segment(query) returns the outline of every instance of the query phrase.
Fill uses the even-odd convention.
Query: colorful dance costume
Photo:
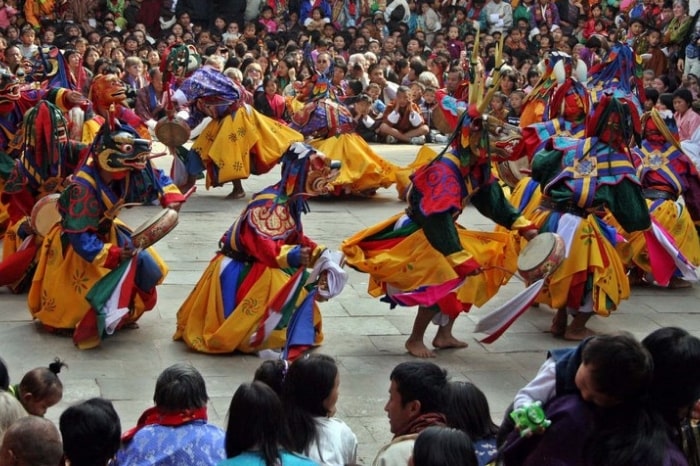
[[[179,102],[187,101],[193,103],[193,111],[188,122],[191,127],[195,127],[206,115],[214,117],[193,144],[186,160],[187,169],[190,176],[196,176],[206,169],[206,187],[220,186],[230,181],[248,178],[252,174],[262,174],[268,172],[276,163],[291,143],[303,141],[303,136],[285,125],[258,112],[251,106],[240,101],[240,91],[231,80],[220,72],[208,66],[203,66],[186,79],[176,91],[174,97]]]
[[[74,340],[79,347],[86,348],[98,345],[102,336],[139,319],[144,312],[153,308],[156,303],[156,285],[162,282],[168,269],[153,249],[138,250],[128,259],[123,258],[123,249],[132,249],[131,230],[115,217],[123,203],[139,203],[150,204],[158,199],[163,207],[184,202],[184,196],[161,171],[153,168],[147,158],[150,153],[150,142],[139,138],[137,133],[129,127],[117,125],[113,131],[106,124],[98,135],[92,161],[78,172],[73,181],[62,193],[58,203],[63,220],[52,229],[45,239],[29,294],[28,303],[32,315],[48,328],[59,329],[75,329]]]
[[[679,142],[669,130],[658,111],[654,109],[642,117],[644,132],[642,144],[632,149],[633,158],[650,213],[655,223],[671,236],[679,253],[694,267],[700,266],[700,241],[698,237],[697,229],[700,224],[700,176],[692,161],[681,151]],[[629,234],[623,233],[630,243],[633,265],[650,274],[658,284],[667,285],[673,273],[680,275],[672,260],[656,262],[657,255],[651,253],[649,247],[650,243],[643,232],[636,232]],[[683,204],[677,201],[683,195]]]
[[[308,274],[301,262],[301,248],[310,248],[312,267],[324,249],[304,234],[301,219],[302,214],[308,212],[307,196],[327,192],[333,177],[338,172],[331,165],[330,160],[310,146],[295,142],[282,156],[282,181],[255,194],[241,215],[226,232],[220,242],[220,250],[211,262],[177,313],[177,329],[173,338],[177,340],[182,339],[190,348],[207,353],[229,353],[237,350],[248,353],[268,349],[282,349],[287,342],[289,322],[297,316],[299,330],[306,334],[306,340],[292,343],[303,345],[319,345],[322,341],[321,316],[315,300],[317,290],[306,286]]]
[[[534,228],[533,224],[520,215],[507,201],[499,184],[491,172],[491,165],[487,150],[482,145],[476,153],[471,150],[479,144],[483,131],[478,113],[471,111],[464,113],[458,127],[459,134],[449,152],[441,154],[430,163],[418,169],[412,177],[413,185],[406,196],[409,204],[405,214],[398,214],[386,221],[361,231],[344,241],[342,247],[348,264],[359,270],[370,274],[369,293],[375,297],[386,295],[392,304],[430,306],[453,319],[462,311],[468,311],[472,304],[481,306],[496,293],[509,274],[501,269],[515,270],[516,255],[510,234],[469,231],[454,223],[468,201],[484,215],[502,225],[522,232]],[[482,273],[470,275],[480,268],[484,269]]]
[[[548,279],[537,301],[556,309],[566,309],[570,311],[593,312],[606,316],[617,307],[621,300],[629,297],[629,285],[624,266],[614,247],[618,237],[615,229],[602,220],[606,206],[622,227],[629,231],[644,230],[650,228],[650,218],[634,167],[627,152],[625,142],[631,139],[629,108],[626,103],[607,95],[587,122],[586,137],[582,139],[555,137],[550,140],[544,149],[536,154],[532,166],[532,178],[541,185],[542,197],[540,208],[531,219],[542,231],[555,232],[562,236],[567,246],[567,258]]]
[[[30,225],[29,216],[36,202],[47,195],[63,191],[67,180],[84,161],[88,154],[88,148],[81,143],[68,140],[68,124],[59,108],[46,101],[41,101],[24,115],[24,142],[22,154],[15,164],[2,193],[2,199],[7,203],[10,222],[3,244],[3,261],[0,268],[7,273],[0,273],[0,285],[8,285],[14,293],[26,292],[30,284],[35,264],[33,260],[43,239]],[[14,256],[18,251],[24,251],[20,256]],[[33,233],[33,238],[24,242]]]
[[[331,96],[330,85],[324,76],[315,73],[297,92],[296,99],[301,104],[301,108],[293,113],[290,127],[300,132],[307,138],[312,137],[316,139],[311,143],[315,148],[340,160],[341,164],[340,174],[334,182],[335,194],[371,194],[379,188],[387,188],[395,182],[397,167],[379,156],[355,130],[355,123],[349,110]]]

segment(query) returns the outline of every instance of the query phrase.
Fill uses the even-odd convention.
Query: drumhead
[[[522,250],[518,258],[517,265],[519,271],[526,271],[534,269],[544,262],[551,254],[556,245],[556,237],[554,233],[541,233],[528,242],[528,243]]]
[[[159,141],[169,147],[175,147],[183,145],[189,140],[190,134],[189,127],[182,121],[176,118],[176,119],[171,120],[167,117],[163,117],[156,125],[154,132]]]
[[[151,246],[161,239],[174,229],[178,222],[178,215],[177,211],[171,208],[165,208],[160,212],[149,220],[138,227],[132,234],[131,238],[135,246],[143,248],[147,248]]]
[[[62,218],[57,206],[57,202],[60,196],[57,192],[43,197],[36,203],[32,209],[30,220],[33,230],[42,236],[46,236],[50,231],[54,225],[60,222]]]
[[[168,209],[162,209],[158,214],[152,217],[140,225],[137,229],[132,232],[132,237],[142,234],[148,229],[162,221],[163,217],[169,214]]]

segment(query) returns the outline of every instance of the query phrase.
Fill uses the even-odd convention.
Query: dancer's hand
[[[120,262],[127,261],[125,260],[130,260],[137,252],[137,250],[133,248],[130,247],[126,247],[121,249],[120,256]]]
[[[522,236],[528,241],[532,240],[532,239],[538,235],[538,231],[535,229],[528,229],[521,232],[521,236]]]
[[[311,248],[307,247],[301,247],[300,250],[300,260],[301,266],[305,267],[310,263],[311,257]]]
[[[168,203],[167,207],[172,209],[178,212],[180,211],[182,204],[183,203],[177,202],[173,202],[169,204]]]

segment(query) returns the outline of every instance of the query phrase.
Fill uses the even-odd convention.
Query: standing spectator
[[[390,376],[389,399],[384,408],[388,415],[391,432],[394,436],[391,442],[380,449],[373,462],[373,466],[405,466],[412,453],[415,440],[420,432],[431,426],[445,426],[446,422],[444,412],[447,388],[447,379],[446,372],[434,363],[423,361],[402,362],[394,368]]]
[[[202,464],[207,465],[214,465],[225,458],[224,441],[225,434],[221,429],[207,422],[207,406],[208,398],[205,381],[202,376],[194,367],[184,364],[175,364],[164,370],[157,379],[154,395],[155,406],[147,410],[142,414],[136,427],[125,432],[122,438],[124,444],[117,454],[116,465],[131,465],[176,466]]]
[[[65,458],[70,466],[107,466],[114,457],[120,445],[121,427],[120,419],[111,402],[101,398],[93,398],[69,407],[61,414],[59,423],[63,444]]]

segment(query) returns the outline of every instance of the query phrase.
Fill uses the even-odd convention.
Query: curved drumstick
[[[512,277],[516,277],[519,280],[524,283],[526,283],[525,280],[516,273],[518,271],[513,271],[503,267],[497,266],[490,266],[486,267],[483,267],[481,271],[485,271],[495,269],[499,270],[508,274]]]

